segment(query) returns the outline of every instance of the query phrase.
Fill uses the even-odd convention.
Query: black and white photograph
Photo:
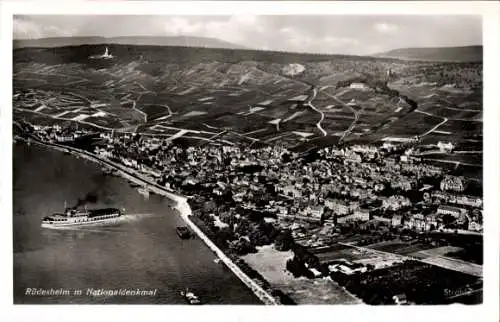
[[[11,223],[12,303],[16,306],[35,304],[147,304],[195,306],[243,305],[247,306],[322,305],[349,307],[455,305],[478,308],[486,300],[484,276],[486,217],[500,215],[485,211],[485,178],[498,172],[483,173],[486,145],[483,79],[484,23],[482,14],[349,14],[323,13],[254,14],[236,13],[178,14],[158,11],[147,14],[80,14],[76,11],[70,14],[13,14],[11,22],[12,90],[2,93],[11,99],[10,137],[12,170],[12,213],[3,213]]]

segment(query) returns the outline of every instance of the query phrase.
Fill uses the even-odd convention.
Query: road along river
[[[35,143],[51,147],[62,151],[66,151],[90,161],[95,162],[103,166],[111,167],[117,170],[121,176],[137,184],[143,185],[149,190],[159,195],[167,197],[175,203],[174,207],[181,215],[181,216],[191,228],[198,236],[252,292],[265,304],[276,305],[276,300],[249,277],[220,250],[189,218],[192,213],[186,198],[175,194],[163,187],[144,178],[139,174],[122,165],[97,156],[89,152],[57,144],[42,142],[38,140],[34,140]]]
[[[215,255],[207,249],[201,238],[181,240],[175,232],[175,227],[185,224],[174,208],[176,202],[161,195],[152,195],[146,200],[122,178],[104,175],[99,165],[84,160],[91,157],[82,153],[79,158],[37,145],[16,144],[13,148],[14,158],[13,212],[14,262],[14,303],[21,304],[77,303],[150,304],[186,304],[178,292],[188,287],[198,294],[204,304],[259,304],[263,303],[225,265],[214,263]],[[41,218],[51,213],[62,211],[66,200],[70,207],[88,195],[93,195],[94,200],[86,206],[90,208],[107,207],[126,208],[123,220],[112,225],[75,228],[64,230],[44,229],[40,227]],[[85,294],[89,288],[112,290],[151,290],[155,296],[97,296]],[[34,296],[26,293],[28,288],[76,290],[84,291],[81,296]]]

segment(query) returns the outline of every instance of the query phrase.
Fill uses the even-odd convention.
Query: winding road
[[[318,92],[316,87],[313,87],[312,90],[311,94],[308,98],[306,105],[310,107],[315,111],[319,113],[321,116],[320,120],[316,123],[316,127],[321,131],[324,136],[327,136],[327,132],[322,128],[321,123],[324,119],[324,113],[316,108],[312,103]]]
[[[431,133],[448,121],[448,118],[442,117],[441,118],[444,120],[426,132],[420,135],[419,136],[419,137],[423,137]],[[437,117],[439,117],[430,113],[422,111],[418,109],[415,109],[415,113],[416,112],[430,116]]]
[[[345,137],[351,133],[355,126],[359,118],[359,113],[351,106],[345,103],[339,99],[337,97],[326,92],[322,93],[331,98],[341,105],[345,107],[346,107],[352,111],[354,115],[354,119],[349,128],[345,130],[341,137],[340,136],[339,142],[341,142]],[[332,87],[331,85],[327,85],[322,87],[321,90],[328,89],[326,88]]]

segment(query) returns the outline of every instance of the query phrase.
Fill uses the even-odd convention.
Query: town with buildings
[[[483,224],[482,191],[468,186],[466,178],[451,174],[449,170],[423,162],[415,154],[411,143],[384,143],[378,146],[358,144],[328,147],[300,154],[279,146],[254,148],[215,144],[181,147],[167,139],[130,133],[76,131],[55,126],[28,126],[34,135],[43,141],[64,144],[75,144],[81,138],[93,136],[95,143],[82,148],[98,156],[121,164],[141,174],[145,179],[158,184],[173,192],[187,196],[196,218],[196,223],[223,249],[249,270],[257,274],[261,284],[269,284],[265,276],[242,261],[241,256],[258,252],[258,248],[273,244],[278,251],[293,251],[294,256],[282,265],[295,276],[331,279],[365,302],[373,304],[430,303],[448,303],[446,296],[429,298],[427,292],[420,290],[410,294],[392,294],[389,289],[407,289],[406,285],[380,291],[380,287],[376,289],[376,297],[365,289],[359,290],[359,283],[367,283],[361,278],[373,279],[372,272],[394,270],[424,271],[438,269],[436,273],[421,273],[422,283],[432,284],[431,291],[441,288],[440,295],[446,288],[463,287],[464,275],[470,296],[482,288],[482,238]],[[393,279],[391,273],[379,278]],[[442,275],[447,278],[430,281]],[[447,147],[448,143],[443,142],[439,145]],[[350,253],[342,257],[339,253]]]
[[[482,161],[491,154],[484,120],[492,121],[484,90],[483,50],[484,26],[491,26],[480,13],[485,4],[459,15],[432,14],[396,13],[343,13],[333,2],[315,12],[287,12],[243,14],[231,9],[222,15],[192,14],[193,9],[154,11],[147,15],[15,15],[12,55],[12,86],[13,186],[14,304],[69,303],[73,304],[334,305],[352,305],[361,312],[369,306],[446,305],[454,312],[458,304],[471,305],[474,312],[494,300],[489,294],[492,250],[484,246],[496,215],[484,184],[496,174]],[[46,298],[27,296],[26,288],[75,287],[78,282],[82,289],[151,288],[155,296],[131,298],[122,296]]]

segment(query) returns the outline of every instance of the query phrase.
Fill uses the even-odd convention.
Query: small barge
[[[176,232],[181,239],[188,239],[192,237],[191,231],[185,226],[179,226],[181,227],[176,227]]]

